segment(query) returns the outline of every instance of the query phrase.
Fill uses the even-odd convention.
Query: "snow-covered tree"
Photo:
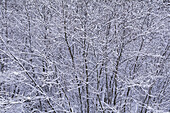
[[[137,0],[48,0],[1,0],[0,3],[0,90],[0,112],[5,113],[67,113],[130,113],[155,113],[170,112],[170,106],[169,102],[170,88],[169,58],[170,52],[169,48],[170,44],[169,23],[169,3],[164,0],[149,0],[147,1]]]

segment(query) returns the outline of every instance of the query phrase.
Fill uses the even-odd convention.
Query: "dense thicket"
[[[169,3],[162,0],[80,0],[0,0],[0,91],[0,113],[67,113],[133,113],[155,113],[170,112],[170,63],[170,53],[169,48],[170,44],[169,21]]]

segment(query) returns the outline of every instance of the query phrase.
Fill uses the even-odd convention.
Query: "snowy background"
[[[170,18],[170,4],[168,0],[0,0],[0,113],[169,113],[170,111],[170,31],[170,26],[169,22]]]

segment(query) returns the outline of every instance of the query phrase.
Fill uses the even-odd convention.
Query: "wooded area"
[[[0,113],[169,113],[170,111],[170,45],[170,26],[169,22],[170,18],[169,12],[170,12],[169,2],[164,0],[0,0]]]

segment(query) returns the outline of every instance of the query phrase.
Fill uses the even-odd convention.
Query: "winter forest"
[[[170,4],[169,0],[0,0],[0,113],[170,113],[170,29]]]

